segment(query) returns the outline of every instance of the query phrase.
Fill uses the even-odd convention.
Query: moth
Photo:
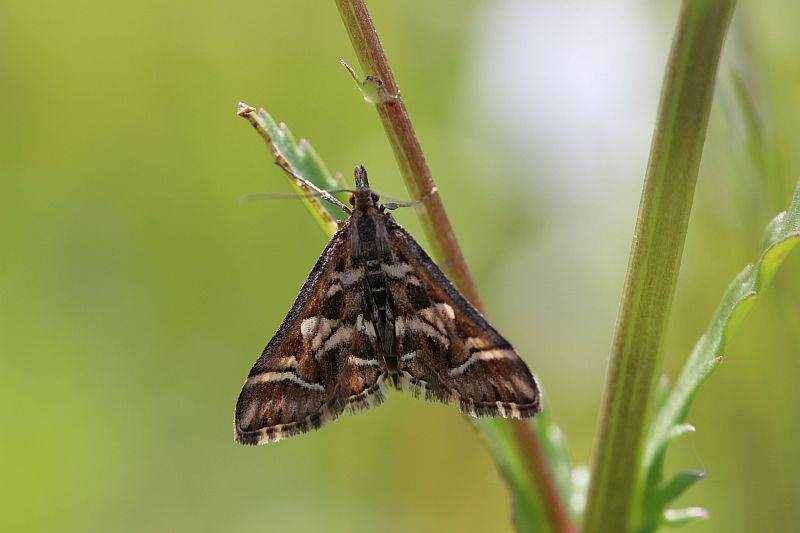
[[[361,165],[355,169],[356,190],[350,197],[351,209],[326,192],[316,189],[323,198],[342,207],[349,215],[323,251],[282,324],[252,368],[241,391],[235,410],[235,441],[251,446],[276,441],[317,428],[345,412],[360,412],[383,402],[390,388],[407,391],[417,397],[453,404],[467,415],[512,418],[528,418],[541,411],[541,396],[537,381],[513,347],[455,287],[409,233],[396,222],[388,211],[400,204],[378,204],[379,196],[370,189],[366,171]]]

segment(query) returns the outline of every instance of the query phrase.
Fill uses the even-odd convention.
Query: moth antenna
[[[404,207],[412,207],[423,203],[427,201],[431,198],[438,193],[438,188],[434,186],[430,191],[417,200],[405,202],[394,202],[382,204],[381,208],[385,210],[392,210]]]
[[[295,193],[261,192],[245,194],[240,199],[240,203],[246,203],[258,200],[288,200],[312,198],[318,198],[322,196],[314,191],[303,194]],[[347,192],[352,193],[355,189],[345,188],[339,188],[335,189],[328,189],[327,193],[334,193]]]
[[[377,189],[371,188],[371,190],[375,193],[382,199],[389,200],[392,202],[400,203],[404,203],[405,201],[400,198],[385,193]]]
[[[329,192],[319,188],[310,181],[300,176],[291,169],[288,165],[282,161],[275,161],[275,164],[297,181],[301,183],[308,188],[313,190],[322,198],[343,210],[348,215],[352,213],[351,209],[333,196]]]

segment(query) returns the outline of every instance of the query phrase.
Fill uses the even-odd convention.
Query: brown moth
[[[350,215],[326,246],[285,319],[251,370],[237,401],[234,424],[236,442],[253,445],[276,441],[317,428],[346,411],[357,412],[382,403],[390,386],[411,392],[414,396],[454,404],[466,415],[518,418],[531,417],[541,410],[540,390],[535,378],[514,349],[460,293],[417,242],[386,212],[399,204],[377,204],[379,198],[369,187],[366,171],[360,166],[355,169],[356,190],[351,199],[352,210],[322,190],[322,197],[343,208]]]

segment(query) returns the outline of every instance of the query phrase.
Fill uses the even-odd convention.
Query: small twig
[[[549,465],[546,460],[541,444],[531,429],[528,421],[522,420],[510,420],[506,422],[511,424],[513,433],[521,448],[527,451],[524,455],[529,472],[533,473],[539,488],[538,494],[541,498],[541,502],[547,514],[553,531],[560,533],[574,533],[578,530],[572,522],[568,511],[559,491]]]
[[[435,185],[377,33],[363,0],[335,0],[362,68],[367,75],[364,81],[360,80],[353,69],[342,60],[342,63],[359,86],[365,98],[374,105],[381,119],[403,176],[414,198],[423,198],[435,190]],[[461,291],[478,309],[482,307],[475,284],[470,274],[439,195],[434,193],[420,208],[421,222],[438,262],[443,265],[449,265],[448,275]],[[507,421],[512,427],[515,440],[524,454],[528,476],[548,511],[551,530],[563,533],[575,531],[536,435],[528,422],[520,421]]]

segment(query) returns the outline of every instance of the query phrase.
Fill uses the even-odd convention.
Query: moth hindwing
[[[370,190],[364,167],[358,167],[350,217],[331,239],[304,284],[295,303],[253,367],[240,393],[235,412],[235,438],[239,443],[252,445],[275,441],[316,428],[346,411],[358,412],[383,402],[390,385],[425,399],[455,404],[465,415],[522,418],[533,416],[542,409],[537,381],[514,349],[457,290],[415,240],[377,202],[378,196]]]

